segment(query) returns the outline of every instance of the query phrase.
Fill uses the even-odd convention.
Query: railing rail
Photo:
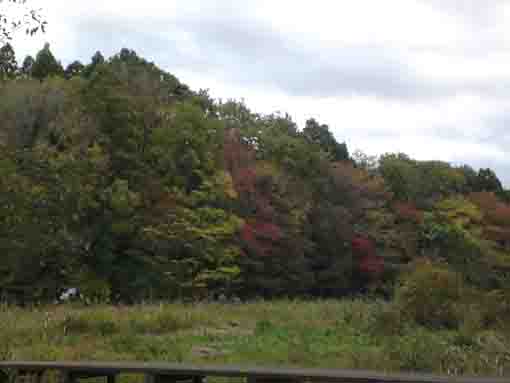
[[[36,383],[41,383],[42,376],[47,371],[58,371],[62,383],[77,383],[79,379],[102,377],[106,378],[108,383],[115,383],[116,377],[120,374],[144,374],[147,383],[196,383],[203,382],[206,377],[215,377],[246,378],[248,383],[302,383],[306,382],[329,383],[510,383],[510,378],[492,378],[439,376],[416,374],[391,374],[360,370],[325,369],[281,368],[247,367],[241,366],[200,366],[180,364],[154,363],[56,362],[48,362],[15,361],[11,362],[0,362],[0,371],[6,381],[16,377],[32,377]]]

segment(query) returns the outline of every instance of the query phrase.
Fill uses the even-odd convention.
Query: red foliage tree
[[[361,255],[371,255],[375,254],[375,247],[372,241],[371,241],[367,238],[366,237],[356,236],[351,242],[353,252],[356,254]]]
[[[494,241],[503,243],[507,246],[510,245],[510,228],[503,228],[495,226],[489,226],[484,229],[484,233],[487,238]]]
[[[239,129],[226,130],[224,142],[224,159],[225,169],[231,173],[236,191],[238,192],[241,203],[245,208],[245,213],[249,218],[241,231],[240,237],[244,244],[258,255],[265,256],[272,254],[278,246],[278,242],[283,238],[283,231],[279,225],[274,222],[278,221],[275,210],[272,205],[272,180],[270,176],[257,174],[256,167],[255,150],[248,144],[243,142]]]
[[[418,210],[414,204],[407,202],[396,202],[393,204],[393,208],[398,218],[408,222],[419,223],[423,222],[424,216],[422,211]]]
[[[476,192],[470,194],[470,199],[480,208],[484,215],[485,224],[484,227],[484,235],[486,238],[499,243],[505,247],[510,248],[510,205],[501,201],[495,194],[494,192]]]
[[[256,173],[254,168],[245,167],[243,168],[239,168],[234,174],[233,172],[233,177],[234,185],[237,191],[241,195],[250,194],[254,194],[255,192]]]
[[[354,167],[351,163],[340,162],[331,164],[330,173],[333,184],[335,190],[335,194],[343,200],[345,205],[349,207],[352,215],[360,217],[366,209],[368,209],[380,206],[392,196],[387,192],[384,181],[381,177],[371,175],[363,169]]]
[[[231,173],[234,179],[242,176],[242,170],[253,166],[255,159],[255,149],[242,140],[240,130],[235,128],[226,129],[223,144],[223,157],[225,169]]]
[[[248,247],[253,250],[259,255],[264,256],[271,255],[272,249],[274,249],[276,244],[283,236],[281,229],[275,224],[254,220],[244,225],[241,231],[241,238]]]
[[[490,210],[487,214],[487,219],[492,223],[502,226],[510,227],[510,205],[501,203],[494,209]]]
[[[470,199],[481,209],[484,214],[486,221],[494,225],[503,226],[510,226],[510,205],[503,202],[492,192],[477,192],[470,194]]]
[[[472,202],[476,204],[482,211],[488,211],[494,209],[501,203],[495,193],[491,192],[487,192],[483,191],[484,192],[476,192],[470,193],[469,198]]]
[[[376,278],[380,276],[384,270],[384,262],[383,258],[376,255],[375,247],[374,243],[370,239],[360,236],[356,236],[351,242],[352,250],[358,262],[360,272],[370,278]]]

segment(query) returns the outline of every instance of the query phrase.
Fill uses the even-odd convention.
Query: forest
[[[145,300],[202,300],[221,295],[248,298],[334,298],[357,295],[399,298],[416,319],[447,326],[456,317],[449,303],[478,304],[486,322],[510,318],[510,193],[492,170],[453,165],[442,161],[418,161],[403,153],[388,153],[375,157],[356,151],[351,153],[345,143],[337,141],[329,126],[310,118],[301,130],[288,114],[261,115],[252,111],[242,101],[213,99],[206,90],[193,90],[164,70],[125,47],[108,59],[98,51],[87,64],[76,61],[64,68],[46,44],[35,57],[28,56],[18,65],[13,47],[7,43],[0,50],[0,283],[1,300],[18,303],[51,302],[69,287],[76,287],[87,301],[135,303]]]

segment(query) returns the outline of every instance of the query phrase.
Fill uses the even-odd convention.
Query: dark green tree
[[[89,78],[95,70],[96,69],[98,65],[106,63],[104,57],[100,51],[96,51],[96,53],[92,56],[90,64],[86,65],[82,72],[82,73],[85,78]]]
[[[40,80],[41,81],[47,77],[52,76],[59,75],[63,73],[63,69],[61,65],[55,58],[51,51],[48,43],[46,43],[43,49],[38,52],[35,62],[32,68],[32,76]]]
[[[131,64],[141,63],[145,61],[141,58],[138,55],[134,50],[131,50],[126,48],[122,48],[119,53],[114,56],[112,60],[119,60],[126,63]]]
[[[345,161],[349,159],[349,154],[345,143],[338,143],[329,129],[328,125],[324,124],[320,124],[313,118],[306,121],[305,127],[303,130],[303,135],[310,141],[317,144],[326,152],[330,154],[332,161]]]
[[[91,62],[94,66],[95,65],[103,64],[105,61],[104,57],[100,51],[96,51],[96,52],[92,57]]]
[[[21,71],[23,75],[28,76],[32,76],[33,67],[35,62],[34,58],[30,55],[27,55],[24,60],[22,64]]]
[[[84,66],[80,61],[76,60],[67,66],[64,72],[65,79],[69,79],[76,76],[80,76],[82,73],[85,67]]]
[[[501,193],[503,190],[502,184],[496,175],[495,172],[488,168],[484,169],[479,169],[478,174],[477,186],[478,191],[491,191],[497,193]]]
[[[478,174],[471,166],[467,165],[464,165],[458,168],[459,172],[463,174],[465,179],[465,188],[464,192],[466,193],[476,191],[478,191]]]
[[[14,50],[12,46],[8,42],[2,47],[0,49],[0,79],[5,79],[12,78],[16,75],[18,68]]]

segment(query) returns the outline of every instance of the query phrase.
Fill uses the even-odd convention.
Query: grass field
[[[110,361],[162,361],[204,364],[229,364],[372,369],[382,371],[414,371],[447,374],[510,376],[510,335],[503,330],[483,330],[468,320],[457,330],[431,330],[400,319],[391,304],[379,301],[349,300],[335,301],[282,301],[235,304],[175,304],[123,306],[50,306],[27,309],[4,306],[0,307],[0,360],[87,360]]]

